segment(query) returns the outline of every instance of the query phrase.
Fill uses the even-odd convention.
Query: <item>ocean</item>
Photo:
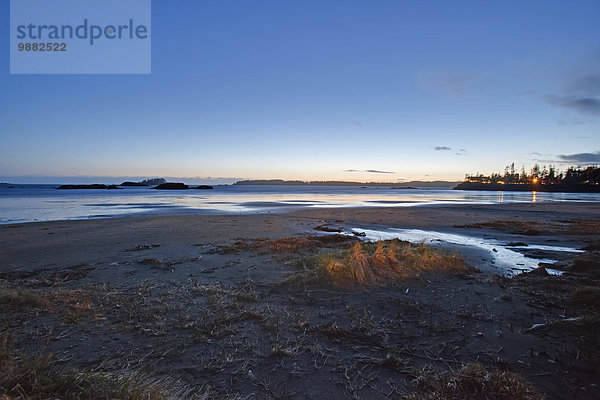
[[[599,202],[600,194],[521,192],[503,192],[457,191],[446,188],[397,189],[387,187],[305,186],[263,186],[225,185],[215,186],[213,190],[164,191],[143,187],[127,187],[115,190],[56,190],[57,185],[1,184],[0,189],[0,224],[58,220],[104,218],[128,215],[157,214],[237,214],[285,212],[296,209],[322,207],[398,207],[446,204],[486,204],[524,202]]]

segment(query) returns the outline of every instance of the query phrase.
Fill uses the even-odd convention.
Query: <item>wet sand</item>
[[[600,219],[599,203],[546,203],[542,204],[466,205],[397,208],[327,209],[300,210],[288,214],[152,216],[76,221],[62,221],[0,226],[0,337],[8,337],[11,347],[28,355],[54,353],[53,367],[86,370],[119,371],[126,367],[179,380],[199,394],[209,392],[209,398],[313,398],[325,395],[331,398],[396,398],[426,390],[414,383],[432,373],[451,373],[466,364],[480,363],[490,371],[513,371],[550,399],[599,398],[600,368],[598,302],[599,267],[597,262]],[[317,248],[302,248],[293,253],[280,253],[252,244],[251,239],[326,235],[314,228],[323,225],[349,232],[354,228],[385,230],[390,228],[417,229],[493,238],[497,240],[589,249],[583,254],[570,253],[562,256],[563,276],[548,276],[542,269],[510,279],[475,271],[467,274],[429,273],[384,287],[337,287],[306,277],[318,253],[343,252],[344,244],[325,243]],[[460,247],[470,265],[477,267],[477,257]],[[531,256],[546,258],[544,252]]]

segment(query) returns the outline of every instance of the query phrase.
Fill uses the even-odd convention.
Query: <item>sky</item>
[[[114,180],[130,177],[174,177],[189,182],[226,182],[242,179],[350,180],[354,181],[461,180],[467,173],[503,171],[510,162],[530,168],[535,162],[559,166],[600,164],[600,1],[512,1],[282,0],[152,0],[152,73],[148,75],[10,75],[9,70],[9,40],[6,28],[0,46],[0,180],[18,183]],[[0,3],[0,18],[9,25],[9,1]]]

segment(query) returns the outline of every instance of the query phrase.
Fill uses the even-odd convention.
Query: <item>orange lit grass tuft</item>
[[[445,271],[450,272],[466,272],[470,269],[465,265],[464,260],[455,254],[451,255],[431,248],[422,244],[415,246],[395,239],[390,241],[378,241],[373,252],[368,251],[370,244],[357,243],[349,250],[337,256],[329,256],[324,258],[322,262],[326,274],[335,285],[344,286],[356,284],[372,286],[382,286],[392,282],[417,276],[423,272]]]

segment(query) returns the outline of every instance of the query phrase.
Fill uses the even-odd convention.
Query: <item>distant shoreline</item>
[[[348,186],[371,187],[391,187],[395,188],[424,187],[453,187],[461,182],[447,181],[411,181],[399,183],[387,182],[366,182],[344,181],[313,181],[283,180],[275,179],[273,180],[244,180],[233,183],[234,186],[310,186]]]
[[[387,187],[395,189],[441,188],[447,188],[451,189],[461,182],[457,181],[409,181],[400,183],[386,182],[365,182],[343,181],[300,181],[278,180],[243,180],[228,184],[223,184],[213,185],[218,187],[235,186],[323,186],[346,187]],[[0,188],[10,188],[32,186],[52,186],[63,189],[105,189],[109,186],[112,188],[133,187],[146,188],[151,188],[157,185],[141,184],[136,182],[112,183],[11,183],[4,183],[0,183]],[[198,186],[210,186],[201,184]]]

